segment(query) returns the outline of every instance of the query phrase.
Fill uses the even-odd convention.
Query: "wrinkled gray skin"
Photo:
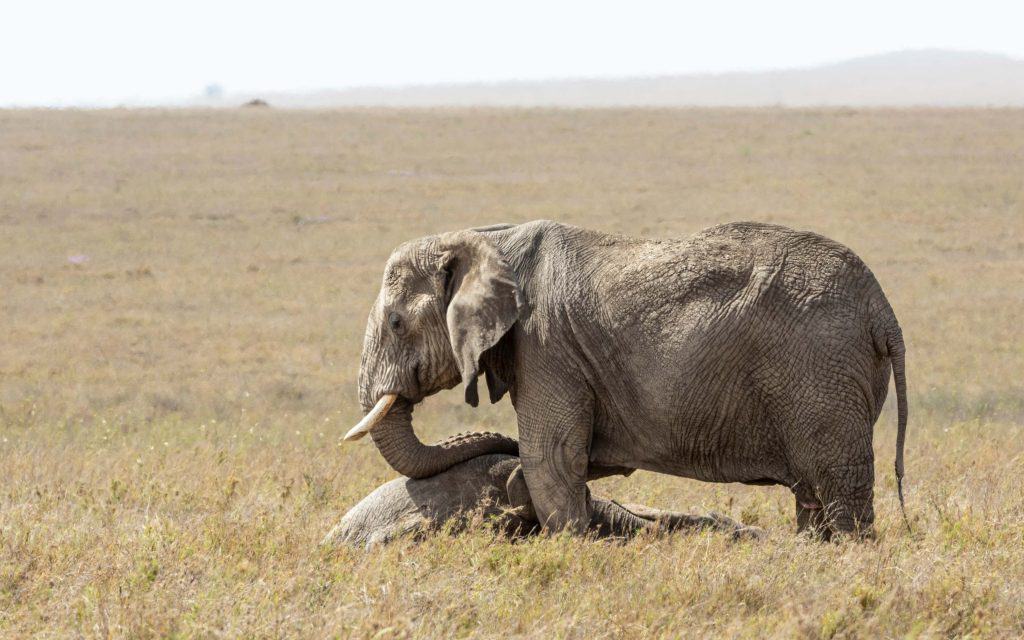
[[[436,475],[423,479],[398,478],[380,486],[347,512],[337,526],[324,538],[323,545],[345,544],[361,547],[369,547],[389,542],[405,534],[415,537],[444,528],[454,532],[464,529],[474,518],[478,518],[512,537],[524,537],[538,533],[541,529],[530,500],[518,457],[501,454],[491,454],[473,458]],[[761,529],[745,526],[718,514],[696,516],[653,509],[638,505],[624,505],[593,497],[589,532],[597,537],[628,537],[657,523],[665,532],[689,529],[710,529],[727,532],[735,539],[761,537]]]
[[[897,477],[902,480],[906,413],[903,339],[895,315],[873,274],[850,249],[813,233],[749,222],[720,225],[683,240],[637,240],[546,221],[440,234],[405,243],[387,261],[381,291],[369,315],[359,378],[359,398],[366,411],[386,392],[400,395],[387,417],[370,433],[382,456],[402,475],[424,479],[484,453],[515,453],[515,440],[495,434],[469,434],[432,446],[422,445],[412,430],[411,409],[427,396],[462,383],[467,403],[477,406],[477,376],[484,373],[492,403],[509,393],[517,414],[520,456],[528,490],[540,522],[553,530],[587,531],[595,506],[585,486],[590,478],[642,469],[707,481],[786,486],[794,492],[798,527],[823,532],[871,532],[873,520],[873,428],[885,400],[891,367],[898,397]]]

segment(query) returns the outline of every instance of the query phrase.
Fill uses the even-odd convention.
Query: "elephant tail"
[[[887,332],[886,345],[891,362],[897,399],[897,407],[898,419],[895,466],[898,494],[901,510],[906,526],[910,531],[910,525],[906,514],[903,490],[903,480],[905,472],[904,461],[904,451],[908,414],[908,409],[905,372],[905,347],[901,330],[898,323],[893,323],[892,328]]]

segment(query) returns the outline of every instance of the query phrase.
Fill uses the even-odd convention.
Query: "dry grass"
[[[0,636],[548,636],[1015,637],[1024,634],[1024,381],[1024,111],[681,111],[197,112],[0,112],[0,573]],[[724,220],[757,219],[813,229],[849,244],[873,267],[900,317],[908,343],[911,410],[907,490],[914,535],[901,530],[891,478],[895,415],[886,410],[877,429],[879,542],[822,545],[795,539],[788,491],[696,483],[647,473],[595,483],[601,493],[665,508],[722,511],[770,529],[767,542],[731,544],[717,534],[645,540],[623,546],[557,537],[513,545],[482,531],[368,552],[318,550],[316,543],[350,504],[392,474],[368,443],[338,447],[338,437],[358,414],[353,386],[365,317],[386,255],[400,241],[440,230],[543,217],[639,235],[683,235]],[[453,392],[432,398],[416,413],[420,434],[430,438],[476,424],[515,432],[510,406],[467,409]]]

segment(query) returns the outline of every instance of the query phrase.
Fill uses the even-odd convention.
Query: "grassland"
[[[396,637],[504,636],[608,637],[1020,637],[1024,623],[1024,111],[683,110],[585,111],[411,111],[0,112],[0,637]],[[513,545],[483,530],[369,551],[319,549],[316,543],[350,505],[393,474],[368,443],[340,446],[339,437],[358,416],[354,387],[365,317],[388,252],[402,240],[443,230],[541,217],[642,236],[686,235],[715,223],[750,218],[815,230],[850,245],[874,269],[900,318],[907,341],[911,409],[907,494],[913,535],[901,528],[892,479],[895,415],[889,406],[876,429],[878,542],[818,544],[795,538],[787,490],[704,484],[647,473],[596,482],[595,492],[665,508],[721,511],[769,529],[769,540],[734,544],[715,534],[643,539],[623,545],[557,537]],[[472,411],[451,393],[432,397],[417,413],[417,428],[426,439],[477,426],[514,432],[514,415],[507,403]]]

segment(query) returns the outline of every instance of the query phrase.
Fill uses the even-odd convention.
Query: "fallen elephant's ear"
[[[446,320],[452,349],[463,381],[466,402],[474,407],[478,405],[477,378],[481,371],[480,359],[484,352],[496,345],[517,320],[522,306],[522,294],[513,272],[493,244],[482,234],[472,231],[461,231],[442,237],[443,269],[448,270],[447,305]],[[492,388],[490,375],[488,381],[493,401],[496,392],[504,383]]]

